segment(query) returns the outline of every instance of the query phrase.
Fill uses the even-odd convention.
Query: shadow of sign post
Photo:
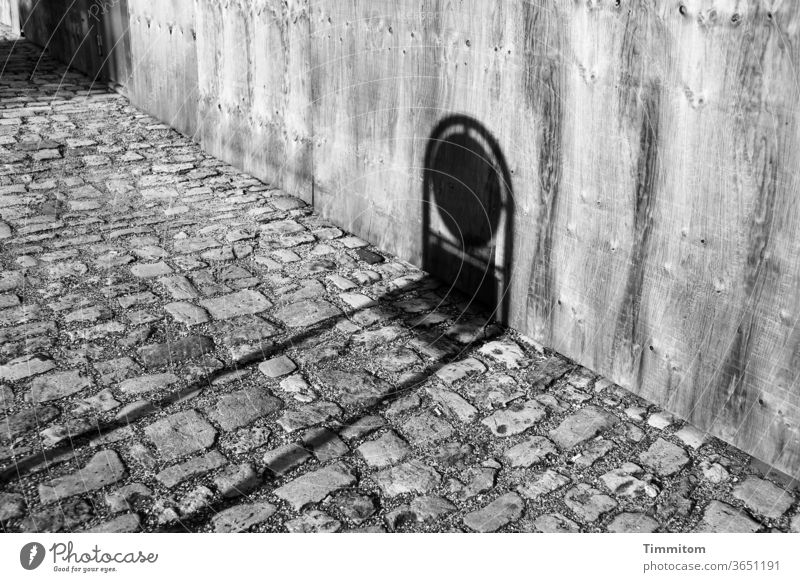
[[[505,159],[495,138],[479,121],[465,115],[453,115],[445,118],[436,126],[429,138],[425,154],[423,184],[423,268],[432,276],[470,295],[471,299],[489,309],[499,322],[507,324],[509,316],[508,291],[513,253],[513,193],[510,175]]]

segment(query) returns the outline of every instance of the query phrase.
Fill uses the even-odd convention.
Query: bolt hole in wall
[[[508,295],[510,268],[513,256],[513,189],[508,166],[497,142],[488,129],[475,119],[462,115],[452,115],[441,120],[430,135],[426,150],[423,181],[423,268],[434,277],[466,293],[476,303],[489,310],[494,318],[504,323],[508,321],[509,304]]]

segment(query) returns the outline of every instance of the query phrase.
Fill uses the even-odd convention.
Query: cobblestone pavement
[[[315,216],[305,204],[206,155],[192,142],[130,106],[125,99],[46,59],[28,42],[11,47],[7,34],[0,50],[0,246],[0,529],[7,531],[539,531],[800,531],[796,484],[620,388],[514,333],[496,328],[410,265],[386,255]]]

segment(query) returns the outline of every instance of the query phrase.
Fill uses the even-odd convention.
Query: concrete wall
[[[52,55],[77,69],[85,72],[100,82],[112,80],[126,89],[129,83],[131,52],[127,34],[128,24],[127,0],[16,0],[24,33],[28,39],[47,49]]]
[[[80,3],[59,25],[59,1],[40,2],[25,30],[42,45],[52,33],[53,53],[87,71],[116,79],[135,103],[199,140],[210,152],[312,202],[325,215],[381,247],[421,265],[498,304],[498,315],[523,332],[785,471],[800,476],[800,285],[799,106],[800,4],[778,0],[550,0],[546,1],[426,0],[412,4],[387,0],[188,0],[111,2],[97,25],[84,19],[92,4]],[[103,48],[118,42],[111,68],[79,43],[84,34],[100,35]]]
[[[20,30],[19,22],[18,5],[17,0],[0,0],[0,24],[7,26],[9,26],[14,34],[18,34]]]
[[[279,183],[287,190],[310,202],[312,198],[312,126],[311,87],[312,83],[309,0],[245,0],[221,2],[217,0],[195,0],[198,40],[200,141],[210,152],[270,182]]]

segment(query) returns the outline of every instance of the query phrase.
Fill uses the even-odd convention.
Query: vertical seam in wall
[[[198,26],[198,0],[192,0],[192,28],[194,32],[193,43],[194,57],[196,69],[197,89],[198,105],[195,109],[195,117],[193,125],[195,140],[206,151],[203,143],[202,118],[201,114],[203,110],[202,103],[201,71],[200,70],[201,64],[199,52],[199,44],[198,37],[200,36]]]
[[[307,3],[307,23],[306,46],[311,74],[308,79],[309,85],[308,93],[310,100],[308,112],[310,133],[309,140],[309,144],[310,152],[309,156],[311,187],[311,205],[312,209],[317,210],[315,193],[316,191],[315,166],[315,137],[314,114],[315,100],[314,89],[315,85],[313,76],[315,69],[313,65],[314,52],[312,43],[311,16],[311,2]]]

